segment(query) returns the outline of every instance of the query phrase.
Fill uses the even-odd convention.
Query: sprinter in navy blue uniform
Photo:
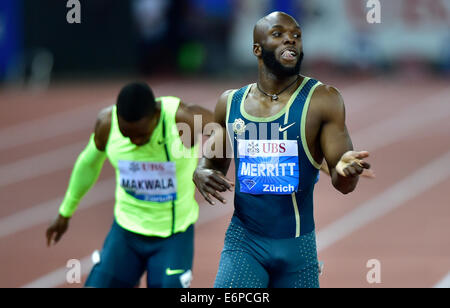
[[[214,287],[252,288],[257,287],[319,287],[319,274],[313,212],[313,191],[322,161],[326,161],[333,186],[345,195],[353,191],[363,170],[371,167],[364,160],[370,153],[353,151],[353,146],[345,125],[345,110],[343,100],[337,90],[314,79],[300,75],[300,68],[303,57],[302,32],[297,22],[290,16],[281,12],[275,12],[259,20],[254,29],[254,40],[253,51],[258,61],[258,82],[233,90],[226,91],[219,99],[215,112],[216,121],[222,125],[224,134],[217,132],[211,137],[216,144],[229,143],[227,157],[202,158],[194,174],[194,180],[200,192],[209,203],[214,204],[213,198],[226,202],[220,194],[235,185],[234,213],[225,237],[225,242]],[[236,184],[225,178],[231,160],[234,156],[236,177]]]

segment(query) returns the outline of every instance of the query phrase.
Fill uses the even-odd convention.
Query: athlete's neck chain
[[[288,89],[295,83],[299,80],[300,76],[296,76],[298,77],[291,83],[289,85],[279,92],[275,94],[269,94],[263,91],[260,87],[258,83],[257,82],[257,87],[260,92],[269,97],[271,97],[272,100],[278,100],[280,94],[281,94]]]

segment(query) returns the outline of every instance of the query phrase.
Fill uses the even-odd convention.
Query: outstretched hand
[[[60,215],[57,216],[57,217],[51,224],[47,229],[46,234],[47,242],[47,246],[49,246],[53,243],[56,244],[67,230],[70,218],[67,218]]]
[[[362,174],[364,170],[370,170],[370,164],[364,161],[363,159],[369,157],[369,152],[365,151],[349,151],[344,153],[335,168],[338,174],[344,177],[352,177],[357,176]],[[372,171],[370,174],[365,176],[372,177],[376,177]]]
[[[234,185],[234,183],[225,177],[222,172],[216,170],[198,167],[194,173],[193,180],[197,188],[202,195],[208,203],[215,206],[215,202],[211,199],[214,197],[222,203],[226,203],[226,201],[223,197],[219,192],[231,191],[231,189]]]

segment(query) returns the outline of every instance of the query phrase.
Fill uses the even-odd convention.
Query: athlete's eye
[[[299,33],[295,33],[294,36],[294,38],[301,38],[301,34]]]
[[[279,32],[274,32],[271,34],[275,37],[278,37],[282,34]]]

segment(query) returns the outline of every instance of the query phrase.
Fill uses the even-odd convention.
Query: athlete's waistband
[[[247,227],[243,221],[234,213],[230,222],[231,224],[235,224],[241,227],[247,232],[253,236],[264,238],[272,239],[274,240],[281,239],[279,240],[286,239],[292,239],[305,237],[309,236],[313,233],[315,233],[315,228],[314,228],[310,231],[300,235],[299,237],[295,237],[295,235],[287,237],[283,237],[281,236],[279,237],[269,236],[251,228],[250,229],[248,225]]]

